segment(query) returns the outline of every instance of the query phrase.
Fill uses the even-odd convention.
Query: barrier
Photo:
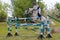
[[[30,20],[34,20],[31,18],[18,18],[11,19],[7,18],[10,19],[7,21],[11,23],[9,23],[11,25],[9,25],[8,26],[8,32],[7,36],[11,36],[12,35],[10,30],[12,30],[10,28],[12,25],[11,26],[12,21],[11,20],[14,20],[14,23],[16,31],[14,35],[17,36],[18,36],[18,34],[17,30],[19,26],[41,26],[40,33],[43,34],[44,32],[45,27],[44,29],[45,26],[46,26],[46,29],[49,34],[50,34],[49,22],[47,18],[46,20],[46,23],[44,25],[44,21],[42,20],[41,19],[41,23],[26,23],[21,24],[19,20],[24,20],[26,22],[27,19]],[[31,29],[34,30],[36,29]],[[37,17],[36,16],[36,18],[37,18]],[[7,24],[8,24],[8,23],[7,23]]]

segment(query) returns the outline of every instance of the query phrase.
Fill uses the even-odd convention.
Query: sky
[[[60,3],[60,0],[43,0],[44,3],[48,5],[46,6],[49,8],[55,7],[54,6],[57,2]]]
[[[11,5],[11,1],[9,0],[1,0],[1,1],[9,4],[10,5]]]
[[[60,0],[43,0],[43,1],[47,6],[47,8],[51,8],[55,6],[53,5],[57,2],[59,2],[60,4]],[[4,2],[9,4],[10,5],[11,4],[10,0],[1,0]]]

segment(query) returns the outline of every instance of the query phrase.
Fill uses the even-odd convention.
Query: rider
[[[39,17],[36,17],[41,19],[41,10],[38,5],[38,4],[35,3],[33,7],[33,10],[37,10],[38,14],[37,13],[38,16]]]
[[[37,10],[38,12],[38,16],[41,20],[41,10],[38,6]]]
[[[36,3],[35,3],[33,7],[33,10],[37,10],[38,6]]]

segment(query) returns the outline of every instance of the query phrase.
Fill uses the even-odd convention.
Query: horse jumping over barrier
[[[12,25],[12,19],[14,19],[15,23],[14,21],[16,31],[14,35],[17,36],[18,36],[18,31],[17,33],[18,26],[26,26],[30,26],[30,23],[29,25],[27,23],[23,24],[20,24],[19,21],[21,19],[26,19],[24,20],[29,19],[33,19],[33,21],[34,21],[39,18],[40,20],[41,18],[40,22],[41,20],[41,24],[39,22],[39,25],[39,26],[42,25],[41,26],[40,33],[38,38],[42,38],[41,39],[45,37],[43,36],[45,26],[47,31],[47,36],[46,37],[48,38],[52,38],[51,34],[50,36],[50,32],[49,21],[49,17],[47,15],[45,19],[45,17],[40,15],[38,17],[37,14],[38,14],[37,9],[34,9],[33,12],[33,17],[32,15],[33,18],[20,18],[20,19],[17,17],[13,18],[9,17],[7,19],[8,28],[8,32],[7,36],[10,36],[8,37],[12,36],[11,31],[11,29],[10,29]],[[36,26],[38,25],[38,24],[31,24],[31,25]],[[36,14],[35,15],[35,13],[36,13]],[[35,17],[36,18],[34,18],[34,17]]]
[[[45,25],[48,33],[47,37],[51,38],[49,37],[51,37],[50,32],[49,24],[49,20],[48,19],[44,19],[43,15],[41,18],[42,18],[41,21],[41,25],[40,23],[38,24],[30,24],[24,23],[26,24],[22,24],[18,23],[21,21],[18,20],[22,19],[26,19],[24,20],[29,19],[33,19],[31,18],[14,18],[15,23],[14,21],[16,31],[14,35],[17,36],[18,36],[17,30],[18,28],[18,26],[32,26],[30,25],[37,26],[41,26],[39,38],[43,38],[44,36],[43,37],[44,29]],[[12,36],[11,31],[11,29],[10,29],[12,25],[12,19],[14,19],[9,17],[7,20],[8,28],[8,32],[7,36]],[[47,18],[48,18],[48,17],[47,16]],[[45,23],[44,24],[44,22],[45,22]]]
[[[10,33],[11,29],[10,28],[12,25],[12,19],[16,22],[14,22],[16,31],[15,33],[15,36],[18,36],[17,30],[18,26],[32,26],[30,25],[37,26],[41,26],[40,33],[41,33],[39,37],[42,38],[43,38],[44,29],[45,25],[48,33],[48,36],[46,37],[50,36],[50,32],[49,23],[48,16],[47,18],[45,24],[44,22],[45,20],[42,15],[41,25],[40,23],[38,24],[34,23],[36,24],[30,24],[26,23],[22,24],[19,23],[19,20],[23,19],[27,20],[25,19],[33,19],[31,18],[15,18],[13,19],[14,18],[9,18],[7,21],[8,27],[8,35],[11,36],[13,35]]]

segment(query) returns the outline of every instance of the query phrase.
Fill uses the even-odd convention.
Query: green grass
[[[12,30],[12,32],[11,32],[13,36],[11,37],[6,37],[8,31],[7,30],[7,26],[5,22],[1,22],[0,25],[0,40],[39,40],[41,39],[37,39],[37,38],[39,34],[39,29],[35,31],[37,32],[35,32],[29,29],[28,30],[24,29],[21,27],[20,26],[18,30],[19,36],[15,37],[14,35],[15,31],[15,27],[13,25]],[[56,34],[52,34],[53,38],[49,39],[46,38],[42,40],[60,40],[60,33],[54,33]],[[59,24],[57,21],[55,26],[60,26],[60,22]],[[53,27],[56,28],[58,27]]]

